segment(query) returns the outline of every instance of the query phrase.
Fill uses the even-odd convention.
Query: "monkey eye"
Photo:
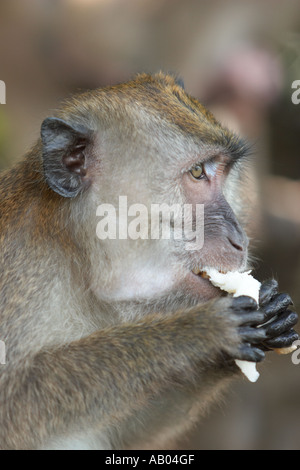
[[[197,163],[190,169],[190,173],[193,177],[195,179],[199,180],[205,178],[206,175],[205,174],[203,165],[201,163]]]

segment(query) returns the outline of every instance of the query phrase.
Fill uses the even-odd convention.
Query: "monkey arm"
[[[53,436],[86,426],[87,421],[91,426],[98,424],[109,425],[116,419],[122,419],[144,406],[151,397],[169,387],[191,387],[195,380],[200,381],[202,373],[215,369],[218,361],[224,366],[222,355],[222,344],[230,344],[235,356],[240,340],[236,332],[236,327],[239,323],[238,316],[228,313],[229,301],[223,300],[205,305],[167,317],[150,316],[139,322],[119,326],[99,331],[87,337],[55,349],[41,351],[37,354],[24,360],[3,375],[4,380],[0,380],[1,448],[37,448]],[[225,374],[212,374],[211,381],[217,383]]]
[[[288,321],[285,312],[291,301],[288,295],[280,294],[279,301],[272,295],[262,310],[257,310],[257,303],[249,297],[221,298],[170,316],[150,315],[140,321],[112,327],[95,332],[89,336],[57,348],[42,350],[38,353],[8,364],[0,380],[0,447],[22,449],[42,447],[51,438],[86,428],[87,424],[91,428],[101,425],[105,427],[124,419],[145,406],[162,392],[178,388],[187,391],[196,390],[201,401],[201,391],[207,392],[207,384],[214,388],[222,381],[237,373],[233,359],[248,360],[258,362],[264,358],[262,343],[265,339],[284,337],[297,319],[288,312]],[[275,332],[271,321],[265,331],[255,327],[267,318],[274,318]],[[281,313],[281,328],[277,328],[278,319],[277,315],[278,309]]]

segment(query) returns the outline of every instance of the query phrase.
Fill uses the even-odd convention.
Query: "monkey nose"
[[[235,249],[239,251],[243,251],[244,250],[243,246],[239,243],[236,242],[231,239],[232,238],[227,237],[229,242],[230,242],[230,243]]]
[[[248,249],[249,241],[247,237],[243,234],[240,235],[242,236],[227,236],[227,238],[232,247],[233,247],[238,251],[242,252]]]

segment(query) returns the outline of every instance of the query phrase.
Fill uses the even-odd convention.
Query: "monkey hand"
[[[261,362],[265,357],[265,352],[275,348],[289,348],[299,337],[292,327],[298,322],[298,315],[288,308],[293,302],[288,294],[278,293],[278,284],[274,279],[263,283],[260,290],[259,307],[253,298],[246,296],[242,296],[234,298],[228,297],[219,300],[222,302],[227,302],[226,310],[236,326],[236,331],[238,335],[238,342],[229,340],[225,349],[231,358],[251,362]]]
[[[264,315],[264,321],[257,327],[264,332],[265,336],[260,346],[265,350],[276,350],[279,354],[281,350],[282,354],[291,352],[291,347],[295,341],[299,339],[299,336],[292,327],[298,322],[298,314],[288,308],[293,304],[292,300],[288,294],[278,293],[278,283],[274,280],[270,280],[263,283],[260,290],[259,305],[260,303],[260,310]]]
[[[264,314],[257,307],[257,302],[251,297],[245,296],[233,297],[229,296],[218,300],[223,306],[226,324],[224,332],[225,334],[225,340],[222,347],[225,356],[231,360],[237,360],[253,362],[261,362],[265,357],[265,348],[261,347],[263,333],[256,327],[264,322]]]

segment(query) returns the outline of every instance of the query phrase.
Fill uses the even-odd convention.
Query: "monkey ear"
[[[41,135],[43,146],[43,164],[45,177],[48,184],[54,191],[64,197],[73,198],[86,186],[87,182],[86,176],[87,172],[86,149],[87,145],[91,140],[91,131],[83,127],[74,127],[59,118],[50,117],[44,120],[41,127]]]

